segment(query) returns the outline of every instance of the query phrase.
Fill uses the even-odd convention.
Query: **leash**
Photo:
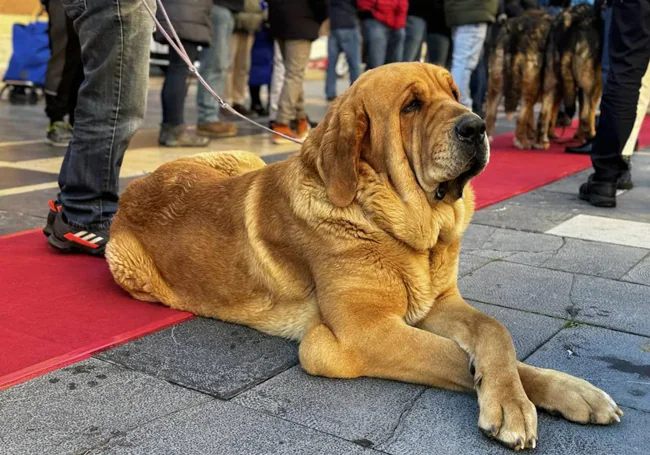
[[[266,131],[298,144],[302,144],[302,141],[284,134],[277,132],[246,117],[238,112],[222,99],[208,84],[199,73],[186,51],[171,22],[163,5],[161,0],[156,0],[157,4],[164,16],[166,22],[173,36],[173,40],[169,35],[157,18],[155,14],[147,4],[145,0],[140,0],[152,18],[154,22],[167,41],[184,61],[190,70],[205,89],[210,93],[213,98],[219,102],[220,106],[240,118]]]

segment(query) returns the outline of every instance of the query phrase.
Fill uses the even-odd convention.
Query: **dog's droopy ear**
[[[345,94],[338,98],[331,106],[323,125],[325,129],[320,145],[318,160],[318,171],[325,184],[328,196],[332,203],[340,207],[345,207],[352,203],[356,194],[359,172],[359,164],[362,141],[368,129],[368,119],[361,104],[353,100],[349,95]]]
[[[460,92],[453,78],[450,73],[446,72],[445,71],[444,75],[450,91],[455,100],[459,102],[460,100]]]

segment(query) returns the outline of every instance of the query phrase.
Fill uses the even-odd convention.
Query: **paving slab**
[[[292,423],[245,408],[233,403],[215,400],[203,406],[180,411],[164,419],[153,420],[149,423],[124,434],[118,435],[89,453],[118,455],[127,454],[204,455],[208,454],[229,455],[265,455],[269,454],[284,455],[300,455],[304,454],[327,455],[357,455],[378,453],[362,446]]]
[[[492,261],[492,259],[473,255],[461,251],[459,258],[459,269],[458,273],[459,277],[461,277],[471,273],[479,268]]]
[[[461,243],[462,250],[481,249],[483,245],[496,229],[490,226],[486,226],[479,224],[470,223],[463,235]]]
[[[518,359],[523,360],[556,334],[568,323],[565,320],[501,307],[494,305],[489,305],[470,301],[469,303],[474,307],[485,314],[494,318],[503,324],[507,328],[511,335],[516,351]]]
[[[159,418],[208,401],[209,397],[121,367],[94,359],[89,359],[0,392],[0,452],[4,455],[79,454],[133,428]]]
[[[281,338],[267,335],[247,327],[204,318],[195,318],[172,327],[98,354],[99,358],[112,361],[133,369],[221,398],[227,399],[297,364],[297,344]]]
[[[627,273],[622,279],[628,281],[646,285],[650,287],[650,255],[640,262]]]
[[[364,445],[371,447],[382,443],[390,437],[402,414],[410,408],[417,397],[423,392],[425,388],[415,385],[371,378],[363,378],[350,380],[321,378],[309,375],[297,366],[236,397],[233,401],[245,406],[349,440],[362,441]]]
[[[501,261],[490,263],[459,280],[459,288],[462,294],[466,299],[555,316],[567,318],[569,314],[566,309],[570,307],[570,295],[573,278],[572,274],[551,270],[532,267],[524,265]]]
[[[402,419],[392,438],[378,448],[383,451],[395,455],[423,455],[438,454],[461,455],[510,455],[514,452],[485,437],[478,428],[478,406],[475,394],[467,394],[429,388],[416,402],[413,408]],[[621,453],[638,455],[647,454],[647,449],[650,444],[650,414],[632,409],[624,408],[625,415],[621,423],[609,426],[579,425],[542,413],[538,413],[538,429],[539,443],[537,449],[531,453],[538,455],[587,455]]]
[[[500,261],[488,264],[459,280],[459,288],[466,299],[564,318],[648,336],[650,335],[650,287],[637,284],[532,267]]]
[[[650,249],[650,224],[634,221],[580,214],[550,229],[547,233],[564,237],[570,237],[627,246]]]
[[[646,336],[650,336],[650,287],[627,282],[615,281],[592,277],[576,275],[572,295],[573,307],[572,312],[575,320],[603,326],[610,328]]]
[[[527,359],[527,363],[540,367],[556,369],[587,380],[606,391],[619,405],[630,407],[650,413],[650,338],[633,335],[590,326],[579,326],[564,329]]]
[[[45,225],[45,218],[32,216],[19,213],[8,212],[0,210],[0,235],[2,235],[24,230],[42,227]]]
[[[477,248],[468,247],[462,250],[477,256],[493,259],[507,259],[508,261],[528,264],[531,265],[539,265],[547,260],[563,246],[563,239],[549,235],[519,231],[510,229],[503,229],[497,228],[492,231],[490,236]]]
[[[566,238],[565,245],[542,264],[546,268],[615,279],[619,279],[644,258],[648,254],[648,250],[606,243]]]
[[[472,221],[477,224],[496,227],[535,232],[545,232],[560,223],[572,217],[577,211],[572,212],[561,208],[552,209],[545,206],[536,205],[520,199],[523,196],[519,196],[480,210],[474,214]]]

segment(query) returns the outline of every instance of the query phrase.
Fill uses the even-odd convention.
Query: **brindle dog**
[[[502,97],[505,97],[505,110],[510,118],[516,110],[520,100],[523,99],[523,105],[516,124],[514,143],[517,148],[530,148],[535,138],[535,130],[533,109],[536,102],[541,101],[544,54],[547,38],[553,17],[541,11],[528,11],[520,16],[507,20],[499,31],[496,42],[489,61],[489,76],[486,115],[486,125],[489,138],[493,134],[498,106]]]
[[[569,118],[574,116],[576,109],[576,101],[579,97],[579,126],[573,139],[583,141],[595,137],[595,120],[596,110],[602,91],[601,65],[602,21],[595,13],[592,5],[582,4],[564,10],[553,20],[546,44],[542,110],[539,117],[537,138],[535,148],[549,148],[550,139],[557,138],[554,129],[561,100]]]

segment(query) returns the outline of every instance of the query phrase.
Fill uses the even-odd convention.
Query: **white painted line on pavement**
[[[580,214],[562,223],[547,231],[546,233],[558,236],[575,238],[628,246],[650,249],[650,224],[638,222]],[[606,260],[606,258],[600,258]]]

